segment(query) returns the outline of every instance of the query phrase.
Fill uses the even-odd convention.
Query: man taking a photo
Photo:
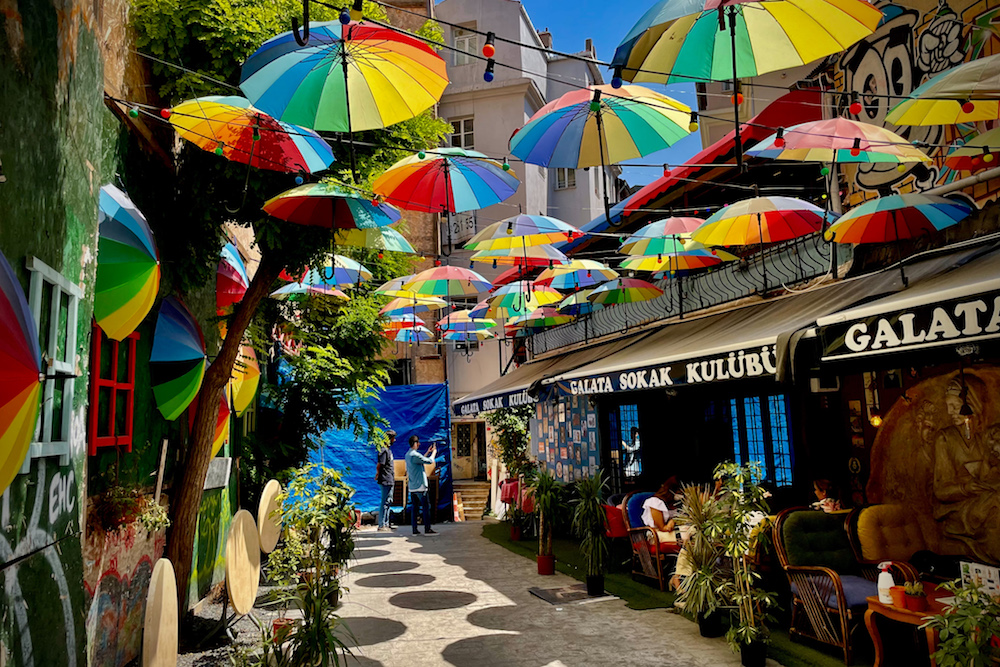
[[[428,482],[424,465],[435,463],[436,445],[431,445],[426,455],[420,454],[417,450],[420,444],[419,436],[413,435],[409,439],[410,449],[405,456],[406,466],[412,506],[411,513],[413,534],[418,536],[418,506],[423,513],[424,519],[425,534],[437,534],[431,527],[431,517],[428,496]]]

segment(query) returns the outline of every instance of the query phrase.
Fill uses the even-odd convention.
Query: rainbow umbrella
[[[216,295],[217,309],[221,311],[242,300],[249,285],[249,280],[243,260],[235,245],[227,242],[222,249],[217,271],[217,280]]]
[[[120,341],[132,334],[151,309],[159,288],[160,272],[158,253],[153,235],[145,218],[125,193],[113,185],[101,186],[99,197],[99,223],[98,264],[95,288],[94,318],[108,337]]]
[[[325,22],[310,25],[309,45],[299,47],[292,32],[282,33],[267,41],[248,58],[242,67],[240,87],[255,106],[280,120],[319,130],[342,132],[379,129],[410,119],[438,102],[448,83],[445,61],[426,42],[393,29],[372,24]]]
[[[690,234],[703,223],[703,219],[692,217],[669,217],[649,223],[625,239],[619,249],[619,253],[633,255],[653,255],[665,252],[678,252],[683,250],[683,240],[689,238]]]
[[[396,297],[380,309],[380,314],[388,316],[397,315],[414,314],[422,312],[432,312],[440,310],[447,307],[447,303],[442,299],[435,297],[416,297],[408,299],[401,297]]]
[[[573,260],[567,264],[554,266],[541,272],[534,283],[560,290],[575,290],[581,288],[591,287],[618,277],[618,273],[600,262],[592,260]]]
[[[410,254],[418,254],[412,246],[398,231],[390,227],[381,227],[365,229],[336,229],[333,242],[337,246],[367,248],[382,251],[398,252]]]
[[[498,288],[515,281],[528,278],[539,269],[538,267],[522,266],[514,266],[513,268],[503,271],[493,282],[494,288]]]
[[[981,134],[967,142],[963,146],[952,151],[945,160],[945,165],[955,170],[966,171],[977,171],[987,167],[992,167],[1000,155],[1000,126]]]
[[[473,270],[452,266],[441,266],[425,270],[415,275],[410,282],[403,285],[401,289],[417,293],[418,295],[444,297],[449,296],[467,297],[476,295],[491,288],[491,283]]]
[[[357,261],[343,255],[335,255],[331,258],[328,254],[326,258],[322,269],[307,269],[298,282],[308,285],[343,286],[354,286],[372,279],[372,272]]]
[[[488,330],[480,330],[476,331],[452,331],[441,334],[441,340],[456,342],[480,342],[486,340],[495,338],[497,334]]]
[[[654,299],[663,294],[662,290],[654,285],[643,280],[632,278],[618,278],[597,287],[586,298],[594,304],[608,305],[638,302]]]
[[[223,394],[220,400],[219,412],[216,425],[213,436],[211,455],[213,458],[217,455],[226,441],[230,439],[230,417],[232,413],[226,394]],[[191,403],[192,408],[189,412],[189,428],[193,429],[194,422],[199,398],[197,396]]]
[[[155,328],[149,366],[153,394],[158,408],[165,419],[172,421],[181,415],[198,393],[206,367],[205,341],[199,325],[190,310],[179,300],[168,296],[161,304]]]
[[[277,120],[266,113],[253,107],[247,99],[237,96],[208,96],[183,102],[165,112],[171,124],[181,137],[193,143],[202,149],[220,154],[232,161],[258,168],[291,173],[298,172],[313,173],[325,170],[335,161],[331,147],[314,131]]]
[[[947,125],[1000,119],[1000,55],[993,55],[969,61],[938,74],[912,91],[907,98],[890,109],[885,121],[897,125]]]
[[[414,328],[401,330],[397,332],[394,338],[395,342],[403,342],[411,344],[429,342],[434,341],[434,336],[432,332],[424,326]]]
[[[896,163],[929,162],[930,158],[904,138],[883,127],[839,117],[832,119],[803,123],[779,131],[747,151],[749,155],[768,159],[839,163]]]
[[[494,319],[499,318],[505,319],[525,315],[536,309],[548,304],[554,303],[548,293],[544,294],[541,300],[535,297],[535,293],[527,293],[526,299],[522,293],[521,298],[513,297],[496,300],[495,304],[488,300],[482,301],[470,310],[470,317],[475,319],[484,318]]]
[[[350,297],[340,289],[334,286],[321,284],[317,285],[305,284],[298,282],[293,282],[271,293],[269,297],[281,300],[285,300],[295,296],[309,296],[326,297],[345,301],[349,301]]]
[[[566,255],[552,246],[540,245],[521,248],[522,249],[513,248],[482,250],[474,253],[470,259],[474,262],[490,262],[495,269],[499,265],[530,266],[550,266],[564,263],[569,261]]]
[[[387,296],[409,300],[416,298],[420,298],[422,296],[411,290],[404,289],[404,286],[413,280],[417,274],[410,274],[408,275],[394,278],[375,288],[374,292]]]
[[[280,194],[265,202],[263,210],[273,217],[298,224],[340,229],[370,229],[384,227],[398,221],[401,215],[394,207],[368,199],[356,190],[332,183],[313,183],[299,186]]]
[[[456,311],[441,319],[437,324],[438,330],[442,332],[464,332],[481,331],[494,328],[498,325],[494,320],[487,318],[473,318],[470,310]]]
[[[382,327],[384,332],[395,332],[404,329],[412,328],[424,325],[424,321],[412,313],[398,315],[393,315],[386,317]]]
[[[819,231],[827,215],[823,210],[805,201],[788,197],[757,197],[736,202],[719,210],[691,235],[694,240],[708,246],[746,246],[790,240]]]
[[[604,307],[600,304],[596,304],[590,301],[589,297],[592,293],[594,289],[585,289],[568,296],[556,307],[557,312],[561,314],[573,316],[579,316],[588,314]]]
[[[32,440],[38,419],[39,400],[43,377],[41,355],[35,322],[20,284],[5,256],[0,251],[0,493],[4,492],[19,472]]]
[[[693,250],[674,253],[668,253],[655,256],[629,256],[619,264],[619,269],[641,272],[650,272],[655,273],[664,272],[687,271],[713,267],[724,262],[719,255],[707,250]]]
[[[508,166],[504,166],[481,153],[456,147],[436,149],[429,154],[424,151],[400,160],[376,179],[373,185],[373,192],[399,207],[408,210],[447,214],[482,209],[505,200],[514,194],[520,182]]]
[[[256,352],[252,346],[245,344],[241,347],[232,371],[229,386],[232,404],[237,416],[242,416],[252,403],[259,387],[261,374]]]
[[[580,233],[576,228],[560,220],[548,216],[519,214],[491,224],[473,236],[463,248],[476,251],[491,250],[514,249],[521,250],[528,247],[550,244],[566,240],[573,240],[574,236]]]
[[[487,300],[492,308],[504,308],[512,311],[516,314],[522,314],[529,310],[529,304],[538,307],[560,302],[564,296],[554,288],[529,281],[518,281],[504,286],[496,290]]]
[[[570,315],[558,312],[556,308],[552,307],[543,307],[532,310],[529,314],[516,318],[510,322],[510,327],[535,330],[561,325],[573,321],[574,317]]]

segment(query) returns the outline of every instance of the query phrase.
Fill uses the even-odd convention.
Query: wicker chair
[[[646,499],[652,496],[652,492],[634,492],[627,495],[623,502],[625,510],[623,515],[632,550],[632,574],[646,577],[657,580],[661,591],[665,590],[667,579],[675,566],[677,554],[681,546],[673,542],[659,544],[654,530],[642,524],[642,506]]]
[[[877,595],[877,567],[873,564],[859,562],[855,557],[846,527],[847,513],[829,513],[803,508],[791,508],[780,513],[774,523],[773,536],[776,552],[790,583],[792,599],[790,635],[800,635],[841,648],[846,666],[850,665],[852,636],[860,625],[867,607],[866,597]],[[893,563],[894,575],[899,582],[909,570]]]

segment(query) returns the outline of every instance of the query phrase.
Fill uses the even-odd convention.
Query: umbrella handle
[[[303,23],[301,37],[300,35],[298,19],[293,16],[291,20],[292,24],[292,31],[294,39],[299,45],[304,47],[308,45],[309,39],[309,10],[310,0],[303,0]]]

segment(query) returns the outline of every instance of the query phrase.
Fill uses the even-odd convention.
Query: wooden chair
[[[790,635],[800,635],[841,648],[846,666],[850,665],[852,634],[860,625],[867,607],[866,597],[877,595],[876,579],[878,573],[876,565],[858,562],[847,533],[848,512],[830,513],[804,508],[791,508],[780,513],[773,525],[773,540],[780,563],[788,578],[792,595]],[[896,581],[903,581],[906,570],[894,563]]]
[[[632,574],[646,577],[657,580],[661,591],[665,590],[667,578],[673,570],[680,545],[674,542],[661,543],[657,540],[655,531],[651,528],[643,525],[641,519],[643,502],[654,494],[650,492],[634,492],[627,495],[623,502],[624,508],[623,517],[632,549]]]

